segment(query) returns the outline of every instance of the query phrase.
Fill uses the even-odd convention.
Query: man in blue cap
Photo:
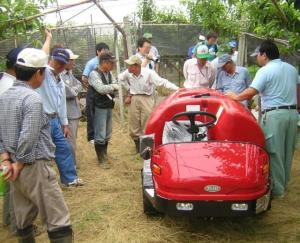
[[[74,157],[71,146],[66,139],[69,135],[68,121],[67,117],[66,100],[65,86],[63,81],[61,81],[59,74],[64,71],[66,65],[69,61],[69,53],[63,48],[57,48],[52,51],[52,53],[49,64],[45,71],[45,79],[42,84],[37,90],[42,99],[44,112],[48,115],[51,128],[51,133],[53,141],[56,146],[55,155],[55,160],[58,167],[62,184],[69,186],[75,186],[82,185],[82,181],[78,178],[75,163]]]
[[[240,66],[236,66],[236,65],[232,59],[232,56],[228,54],[225,54],[219,57],[218,58],[218,69],[219,71],[216,80],[216,90],[218,90],[224,93],[231,92],[229,91],[234,92],[238,94],[242,92],[247,88],[249,87],[251,83],[251,79],[248,71],[247,68]],[[243,104],[246,108],[248,106],[248,102],[249,101],[245,100],[240,102]]]

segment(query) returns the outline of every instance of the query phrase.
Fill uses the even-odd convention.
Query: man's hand
[[[120,86],[118,84],[114,83],[110,85],[112,86],[114,90],[119,90]]]
[[[14,163],[12,163],[12,168],[13,172],[11,177],[8,179],[11,181],[15,181],[19,176],[21,171],[24,167],[24,164],[18,161]]]
[[[85,88],[88,88],[89,84],[88,82],[88,78],[86,76],[82,76],[82,83]]]
[[[6,160],[4,161],[0,164],[0,170],[2,170],[4,174],[3,175],[5,180],[11,179],[10,178],[13,174],[13,170],[11,162],[7,160]]]
[[[229,92],[225,94],[226,96],[234,100],[238,100],[238,95],[233,92]]]
[[[68,125],[63,125],[62,129],[63,127],[63,133],[65,138],[68,138],[70,133]]]
[[[132,96],[126,96],[125,100],[124,101],[125,104],[127,105],[131,104],[131,102]]]

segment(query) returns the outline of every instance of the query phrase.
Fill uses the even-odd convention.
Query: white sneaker
[[[84,185],[84,184],[82,180],[83,179],[78,178],[77,177],[74,181],[70,182],[65,186],[70,187],[75,187]]]
[[[90,140],[89,143],[94,144],[94,140]]]

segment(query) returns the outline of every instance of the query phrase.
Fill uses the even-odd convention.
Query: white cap
[[[44,51],[40,49],[30,48],[26,48],[22,50],[18,55],[16,64],[20,65],[21,66],[35,68],[39,68],[46,67],[48,62],[48,56]]]
[[[201,41],[205,41],[206,37],[205,39],[205,35],[204,37],[201,33],[198,38],[200,42]]]
[[[76,55],[71,51],[73,50],[67,49],[66,50],[69,54],[70,58],[68,59],[73,60],[74,60],[78,58],[79,56],[80,55]]]

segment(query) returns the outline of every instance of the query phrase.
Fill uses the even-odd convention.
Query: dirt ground
[[[122,129],[118,123],[114,122],[113,136],[109,149],[109,154],[114,157],[112,170],[103,170],[98,167],[95,154],[92,145],[86,142],[85,123],[81,123],[79,131],[77,157],[80,164],[79,175],[86,183],[83,187],[63,189],[66,201],[70,209],[74,232],[75,242],[158,242],[300,242],[300,152],[299,145],[296,152],[292,174],[292,179],[289,186],[288,192],[285,198],[273,201],[272,209],[265,214],[250,218],[234,219],[217,219],[211,220],[183,218],[157,217],[149,217],[143,214],[142,205],[140,170],[142,166],[142,161],[138,155],[134,155],[134,145],[129,138],[127,128]],[[16,242],[16,238],[10,235],[7,227],[0,226],[0,242]],[[37,242],[48,242],[46,231],[37,220],[38,229],[41,233],[37,238]],[[2,201],[0,197],[0,207],[2,207]],[[2,210],[0,210],[0,217],[2,217]]]

